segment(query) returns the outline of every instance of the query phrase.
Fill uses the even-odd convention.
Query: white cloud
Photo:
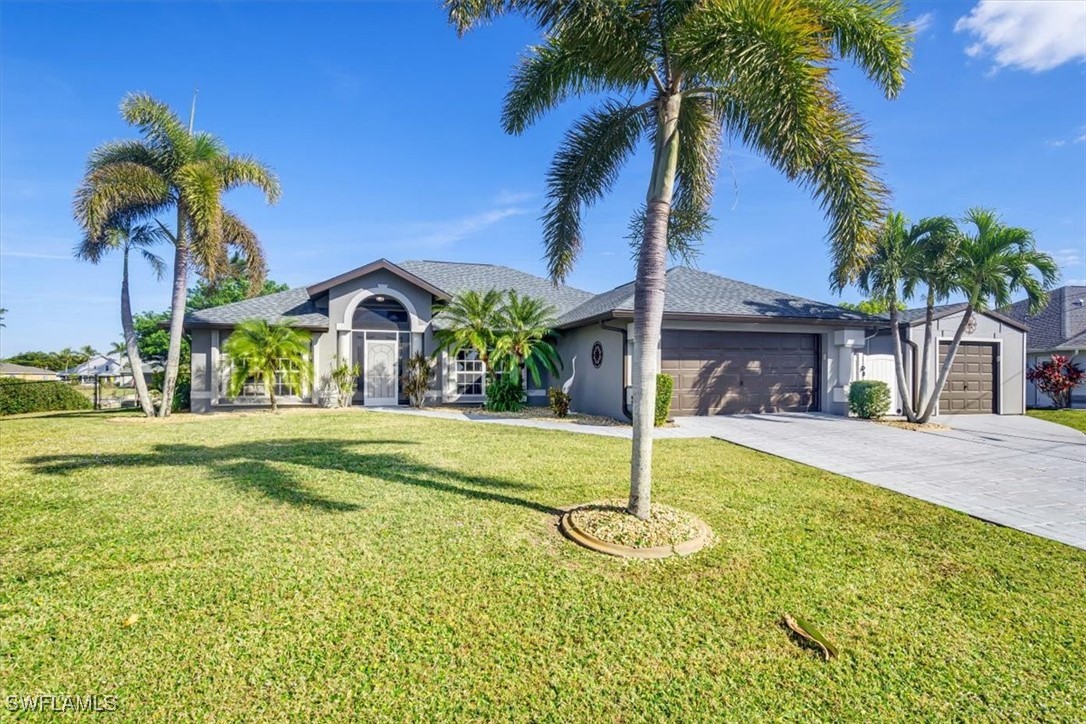
[[[535,198],[535,193],[531,192],[519,192],[502,189],[495,197],[493,203],[499,206],[508,206],[520,204]]]
[[[934,12],[929,12],[921,15],[914,19],[910,24],[915,34],[918,36],[930,29],[934,21]]]
[[[501,207],[482,212],[447,220],[427,222],[414,222],[404,225],[395,236],[399,236],[398,243],[414,246],[429,247],[441,247],[454,243],[496,224],[507,218],[528,213],[525,209],[517,207]]]
[[[981,0],[968,15],[959,19],[954,27],[956,32],[969,32],[976,41],[965,49],[970,57],[992,57],[996,68],[1009,67],[1038,72],[1048,70],[1068,62],[1086,60],[1086,4],[1080,0]]]
[[[22,258],[50,260],[59,260],[72,261],[74,257],[71,255],[65,255],[34,252],[12,251],[6,250],[0,250],[0,256]]]
[[[1069,139],[1061,139],[1051,140],[1046,142],[1046,146],[1057,148],[1086,142],[1086,127],[1082,127],[1079,131],[1077,135]]]
[[[1061,268],[1080,266],[1083,264],[1083,250],[1075,248],[1063,248],[1049,253]]]

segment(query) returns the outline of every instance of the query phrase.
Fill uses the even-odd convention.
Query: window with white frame
[[[456,389],[457,395],[475,395],[482,396],[485,392],[485,377],[486,367],[484,362],[478,357],[478,353],[474,350],[463,350],[458,353],[456,361]]]

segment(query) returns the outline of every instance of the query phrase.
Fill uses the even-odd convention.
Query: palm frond
[[[213,163],[187,163],[173,176],[179,191],[180,201],[183,205],[190,227],[190,237],[188,241],[193,259],[208,279],[212,281],[224,267],[227,261],[223,240],[222,208],[221,199],[222,189],[221,176]]]
[[[552,279],[559,282],[567,276],[582,246],[581,217],[583,209],[602,198],[613,186],[624,162],[632,153],[651,119],[648,108],[610,100],[582,117],[567,134],[553,161],[547,177],[548,201],[543,217],[545,256]]]
[[[839,57],[851,60],[883,91],[887,98],[895,98],[902,88],[912,52],[913,28],[902,19],[903,6],[894,0],[876,0],[869,2],[856,2],[852,0],[803,0],[813,11],[830,39]]]
[[[168,172],[163,155],[150,144],[141,140],[115,140],[102,144],[92,151],[87,162],[87,172],[93,171],[112,164],[121,163],[132,163],[148,167],[163,175]]]
[[[159,256],[147,249],[140,249],[140,254],[151,268],[157,280],[161,281],[165,276],[168,268],[166,262]]]
[[[221,177],[222,190],[230,190],[245,186],[251,186],[259,189],[263,192],[268,203],[273,204],[277,202],[281,195],[281,187],[278,179],[273,171],[267,165],[248,155],[217,156],[213,161],[216,166]]]
[[[175,202],[168,181],[151,167],[132,162],[118,162],[104,165],[88,172],[75,192],[73,207],[75,219],[82,229],[93,238],[99,236],[107,225],[119,215],[123,215],[130,219],[148,218],[169,208]]]
[[[136,126],[150,143],[159,151],[168,155],[186,158],[191,156],[192,138],[182,120],[164,103],[145,93],[129,93],[122,100],[120,107],[122,117],[129,123]]]
[[[225,245],[239,253],[244,261],[244,265],[249,283],[249,293],[254,296],[258,295],[263,288],[267,272],[266,259],[263,248],[256,234],[234,213],[224,209],[222,215],[222,238]]]

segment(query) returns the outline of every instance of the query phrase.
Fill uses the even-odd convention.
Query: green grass
[[[1049,409],[1032,409],[1027,411],[1027,415],[1033,417],[1066,426],[1082,432],[1086,435],[1086,410],[1078,409],[1063,409],[1059,410]]]
[[[696,513],[713,527],[720,542],[691,558],[642,563],[601,557],[561,539],[554,526],[557,506],[623,495],[628,461],[628,440],[351,410],[142,420],[124,413],[59,415],[0,421],[0,696],[39,693],[117,695],[120,720],[273,718],[622,720],[697,719],[1077,719],[1086,707],[1086,553],[847,479],[712,440],[664,440],[657,444],[656,491],[659,501]],[[806,618],[841,649],[841,657],[827,663],[792,639],[780,623],[784,612]]]

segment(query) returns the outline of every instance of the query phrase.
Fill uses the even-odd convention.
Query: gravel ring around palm
[[[563,533],[577,543],[596,551],[622,557],[645,558],[662,558],[674,555],[689,555],[709,545],[714,541],[712,531],[706,523],[692,514],[667,506],[654,503],[648,520],[643,521],[627,513],[625,500],[605,500],[569,508],[560,518],[560,527]]]

